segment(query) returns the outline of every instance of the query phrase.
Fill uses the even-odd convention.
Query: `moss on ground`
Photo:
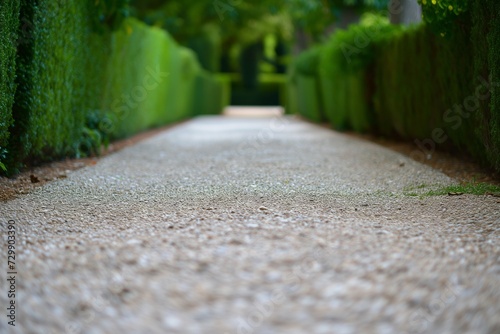
[[[453,196],[465,194],[478,195],[489,195],[500,196],[500,186],[492,184],[480,182],[467,182],[467,183],[438,187],[433,187],[429,185],[424,184],[411,187],[404,189],[404,195],[409,196],[418,196],[422,198],[432,196],[442,196],[444,195]]]

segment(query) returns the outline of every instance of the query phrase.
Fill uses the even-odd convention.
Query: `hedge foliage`
[[[500,129],[500,105],[495,103],[499,93],[495,86],[500,77],[494,66],[498,63],[499,39],[494,37],[500,33],[499,16],[500,4],[494,1],[468,1],[474,11],[459,14],[455,23],[446,34],[435,34],[437,28],[431,24],[415,28],[410,28],[401,35],[389,41],[388,45],[382,45],[377,53],[376,91],[374,96],[376,113],[381,117],[381,122],[392,125],[392,129],[379,129],[380,132],[414,140],[420,149],[415,155],[423,159],[437,148],[458,150],[467,152],[481,162],[500,171]]]
[[[443,36],[454,34],[457,22],[462,22],[469,21],[470,17],[469,14],[470,6],[473,1],[469,0],[418,0],[418,2],[422,8],[423,19],[432,30]]]
[[[479,125],[477,109],[473,106],[476,102],[475,88],[472,82],[473,72],[472,68],[473,54],[466,35],[456,31],[452,39],[444,39],[437,37],[424,26],[415,29],[411,29],[388,44],[386,48],[380,50],[380,56],[376,66],[377,72],[375,76],[377,78],[375,98],[376,113],[384,124],[392,124],[392,129],[384,129],[385,134],[393,134],[408,139],[415,139],[421,150],[421,158],[433,152],[437,147],[446,148],[454,147],[475,155],[480,160],[484,154],[484,150],[478,137],[474,135]],[[406,55],[412,53],[417,55],[418,65]],[[393,57],[401,55],[398,62],[389,62],[386,57]],[[393,75],[399,71],[405,75]]]
[[[479,161],[489,165],[500,171],[500,55],[500,3],[494,0],[464,2],[459,0],[436,2],[436,4],[450,3],[457,12],[443,14],[438,8],[432,16],[427,9],[427,24],[404,28],[390,25],[385,19],[374,17],[365,17],[360,24],[336,32],[327,43],[314,49],[316,54],[319,50],[319,64],[314,63],[318,58],[305,55],[295,60],[298,65],[302,57],[308,61],[303,63],[310,77],[316,68],[315,76],[321,80],[321,95],[298,90],[296,100],[304,100],[303,94],[308,94],[309,99],[322,99],[322,110],[333,127],[341,130],[350,129],[360,132],[371,132],[381,135],[412,140],[418,147],[414,153],[414,158],[425,159],[437,149],[459,150],[471,154]],[[305,116],[317,121],[306,112],[300,112]],[[301,72],[297,65],[292,71]],[[293,100],[289,105],[298,105]],[[293,87],[291,79],[288,87]],[[313,102],[310,109],[316,108]],[[454,11],[447,7],[448,12]]]
[[[472,24],[472,30],[471,39],[473,44],[474,56],[474,74],[473,81],[475,86],[484,86],[489,85],[491,95],[489,99],[481,99],[478,113],[480,125],[476,130],[476,136],[480,138],[486,150],[486,157],[490,164],[498,171],[500,171],[500,3],[495,0],[485,0],[483,1],[474,1],[471,8]]]
[[[20,48],[18,64],[18,88],[13,112],[15,123],[9,152],[14,160],[18,161],[26,159],[41,160],[48,156],[60,156],[74,154],[77,150],[85,118],[84,99],[86,51],[85,53],[86,37],[85,22],[88,16],[88,9],[85,2],[70,1],[66,6],[62,6],[56,1],[38,1],[38,3],[23,1],[21,9],[21,20],[29,23],[25,44]]]
[[[20,4],[19,0],[5,0],[0,5],[0,93],[0,168],[5,170],[5,165],[1,162],[5,160],[6,148],[8,144],[9,134],[9,128],[12,124],[13,120],[12,115],[12,108],[14,101],[14,96],[16,88],[15,79],[16,64],[15,63],[17,43],[20,41],[17,34],[19,23]]]
[[[107,70],[103,109],[108,111],[106,123],[112,134],[112,138],[119,138],[126,137],[148,128],[178,121],[197,114],[216,113],[222,111],[222,84],[218,82],[216,78],[201,68],[193,51],[178,46],[174,40],[160,28],[150,27],[135,19],[126,19],[122,28],[113,34],[111,55]]]
[[[291,73],[292,90],[296,89],[295,93],[291,92],[291,95],[296,95],[295,107],[298,113],[311,120],[317,122],[321,122],[325,120],[322,103],[320,85],[319,79],[317,75],[319,62],[319,57],[322,50],[321,47],[314,47],[302,53],[301,53],[291,65],[294,70]]]
[[[325,108],[325,112],[332,125],[337,129],[353,129],[361,132],[374,129],[376,119],[370,97],[373,92],[373,66],[376,56],[376,50],[379,44],[400,32],[400,28],[390,24],[387,18],[371,14],[366,14],[358,25],[352,25],[346,30],[340,30],[332,36],[329,42],[325,45],[320,57],[319,72],[323,94],[323,104]]]
[[[102,110],[108,111],[110,129],[114,137],[122,138],[152,126],[163,124],[166,120],[167,93],[169,88],[169,70],[172,66],[168,63],[173,60],[174,45],[164,32],[157,28],[150,28],[135,20],[131,19],[125,21],[123,28],[112,35],[111,54],[107,70],[104,99]]]
[[[53,1],[45,0],[17,2],[17,14],[21,18],[16,18],[16,1],[9,1],[10,8],[1,6],[2,19],[1,24],[11,27],[9,31],[13,34],[22,32],[22,42],[16,46],[2,41],[0,51],[7,56],[1,58],[2,90],[0,122],[0,163],[8,165],[8,174],[14,174],[25,163],[36,163],[68,156],[79,156],[99,153],[102,145],[106,145],[112,139],[126,137],[148,128],[177,121],[199,113],[217,113],[223,108],[222,84],[213,76],[202,70],[193,52],[181,47],[163,30],[148,26],[132,18],[125,19],[127,0],[91,1]],[[204,99],[193,99],[193,95],[197,90],[204,93]],[[6,155],[1,155],[6,146]]]

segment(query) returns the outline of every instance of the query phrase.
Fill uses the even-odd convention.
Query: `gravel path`
[[[236,334],[245,333],[500,333],[500,203],[493,196],[407,196],[407,192],[427,191],[430,186],[442,186],[455,182],[443,174],[386,149],[291,118],[201,117],[100,160],[99,164],[70,173],[67,178],[52,182],[21,198],[0,204],[2,241],[0,333],[193,333]],[[14,220],[17,228],[16,330],[7,324],[6,244],[8,220]]]

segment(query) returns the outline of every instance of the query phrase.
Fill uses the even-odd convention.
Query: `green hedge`
[[[292,90],[289,95],[291,105],[295,106],[291,108],[296,108],[297,113],[310,120],[316,122],[320,122],[325,121],[325,117],[323,113],[320,85],[318,71],[319,59],[322,49],[321,47],[313,47],[299,55],[290,66],[289,74],[291,78],[291,83],[293,87],[288,88]]]
[[[217,27],[211,25],[207,25],[202,28],[200,34],[189,39],[187,46],[194,51],[202,68],[213,73],[216,73],[220,71],[220,66],[221,52],[220,43],[221,43],[219,34]]]
[[[208,72],[204,70],[196,75],[193,95],[194,95],[192,110],[194,115],[213,114],[218,114],[225,108],[224,101],[224,84],[219,80]]]
[[[0,5],[0,93],[0,168],[5,170],[5,158],[8,141],[10,136],[9,129],[13,122],[12,111],[12,107],[14,103],[14,96],[16,88],[15,80],[16,76],[15,72],[16,68],[15,60],[16,56],[16,45],[23,40],[18,38],[19,17],[20,13],[20,0],[5,0]]]
[[[251,105],[258,106],[285,106],[289,109],[287,100],[288,80],[286,75],[275,73],[260,73],[256,79],[257,81],[257,86],[253,88],[248,88],[243,81],[243,76],[238,73],[234,73],[230,74],[219,74],[218,76],[224,87],[224,94],[229,97],[231,105],[242,106],[247,106]]]
[[[373,130],[376,126],[376,119],[373,108],[373,102],[370,97],[373,92],[373,66],[375,59],[377,44],[382,42],[399,33],[400,28],[389,23],[388,19],[372,14],[365,14],[359,24],[349,26],[348,30],[338,30],[326,44],[320,56],[320,74],[323,103],[326,115],[333,127],[340,130],[351,129],[362,132]]]
[[[174,42],[170,40],[165,32],[157,28],[151,28],[134,19],[127,19],[119,30],[112,34],[111,53],[107,71],[104,98],[102,109],[108,111],[111,121],[113,138],[121,138],[126,137],[152,126],[167,122],[167,110],[169,106],[173,107],[173,103],[169,103],[167,92],[171,86],[170,72],[171,63],[176,56]]]
[[[289,70],[289,80],[288,89],[291,93],[289,97],[288,105],[304,116],[314,121],[321,121],[328,120],[335,129],[353,129],[357,131],[366,131],[373,128],[375,117],[372,110],[372,102],[369,97],[373,90],[372,75],[376,44],[399,32],[401,28],[390,25],[388,19],[372,14],[366,14],[359,25],[352,25],[346,30],[340,30],[324,45],[315,47],[300,54],[292,63]]]
[[[102,144],[107,144],[110,139],[127,137],[145,129],[177,121],[197,114],[218,113],[223,109],[224,99],[223,84],[212,75],[202,70],[193,52],[180,46],[163,30],[148,26],[132,18],[123,19],[119,6],[124,6],[127,0],[120,0],[110,7],[102,2],[70,0],[63,6],[57,1],[40,0],[35,2],[23,0],[18,11],[21,20],[17,20],[15,2],[8,2],[9,10],[2,3],[0,24],[11,26],[10,32],[23,31],[23,43],[18,43],[17,54],[11,44],[2,42],[1,52],[7,56],[1,58],[2,86],[8,94],[2,94],[0,120],[0,163],[6,162],[9,174],[13,174],[26,163],[31,164],[71,156],[98,154]],[[203,82],[201,90],[202,98],[194,98],[200,76]],[[8,154],[5,159],[1,156],[5,144]],[[24,27],[17,22],[29,22]],[[3,20],[10,13],[10,21]],[[194,100],[201,102],[195,106]]]
[[[494,62],[498,60],[498,42],[493,37],[498,29],[498,6],[495,14],[493,6],[484,2],[476,2],[476,10],[482,10],[472,26],[472,35],[470,27],[457,26],[443,37],[432,32],[430,27],[425,25],[409,29],[399,36],[380,46],[377,54],[376,67],[376,90],[374,98],[379,124],[386,124],[378,130],[383,133],[413,140],[418,147],[414,155],[420,159],[424,159],[436,149],[449,149],[467,152],[481,162],[500,170],[499,156],[500,140],[498,135],[500,111],[495,103],[495,98],[498,93],[495,89],[490,92],[487,86],[493,86],[499,77],[495,70]]]
[[[472,23],[473,25],[471,37],[474,53],[474,86],[484,86],[485,82],[492,87],[490,98],[481,100],[478,114],[480,126],[476,130],[476,136],[480,138],[486,150],[486,158],[490,164],[498,171],[500,171],[500,58],[500,3],[495,0],[487,0],[481,1],[475,0],[472,5]]]
[[[299,94],[296,82],[296,76],[294,72],[294,68],[292,64],[288,67],[287,80],[286,89],[286,93],[285,114],[299,114],[299,102],[298,98]]]
[[[169,34],[159,28],[148,26],[132,17],[124,21],[120,29],[112,34],[110,55],[105,78],[104,92],[100,109],[105,111],[108,128],[111,132],[111,138],[124,138],[146,129],[177,121],[200,114],[220,113],[223,108],[223,97],[222,84],[217,81],[216,77],[202,69],[193,51],[178,45]]]
[[[490,30],[488,33],[489,48],[488,53],[488,60],[491,83],[498,85],[500,78],[500,2],[493,0],[486,0],[485,3],[490,10],[488,12],[490,15]],[[490,118],[489,123],[490,141],[486,143],[488,158],[491,164],[500,172],[500,89],[496,88],[492,93],[490,107]]]
[[[28,159],[32,161],[44,160],[49,157],[75,154],[78,150],[85,119],[84,92],[86,75],[85,70],[87,52],[86,47],[90,13],[86,2],[78,1],[70,1],[63,7],[56,1],[41,1],[22,1],[21,12],[21,22],[27,22],[24,44],[19,45],[18,56],[18,84],[13,111],[15,125],[12,130],[12,139],[9,145],[10,165],[16,167],[17,162]]]
[[[425,159],[437,149],[457,150],[471,154],[478,160],[500,171],[500,4],[497,0],[471,1],[464,8],[471,11],[459,11],[451,2],[464,4],[462,0],[447,0],[450,4],[445,8],[448,12],[426,8],[433,16],[427,18],[428,24],[404,28],[390,25],[386,19],[374,16],[365,16],[360,23],[336,32],[320,49],[318,72],[321,84],[322,105],[328,119],[334,128],[368,132],[414,141],[418,148],[414,153],[414,158]],[[289,89],[299,95],[293,105],[301,106],[299,100],[314,96],[314,92],[299,91],[292,83],[299,69],[296,65],[289,81]],[[302,72],[314,72],[315,58],[305,55],[295,63],[302,63]]]
[[[470,136],[478,125],[476,117],[472,115],[461,119],[454,107],[463,104],[466,97],[475,92],[471,83],[473,56],[466,33],[455,32],[453,39],[445,39],[437,36],[425,26],[409,29],[409,30],[379,48],[376,64],[376,91],[374,97],[379,124],[391,124],[393,129],[381,128],[384,134],[394,134],[407,139],[423,139],[431,137],[433,129],[442,129],[451,140],[455,146],[472,152],[478,148],[478,140]]]

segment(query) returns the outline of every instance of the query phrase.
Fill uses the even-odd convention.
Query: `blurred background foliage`
[[[469,24],[470,14],[469,16],[469,11],[472,1],[468,0],[418,0],[418,3],[422,6],[423,18],[430,28],[442,36],[449,35],[455,31],[454,27],[457,25],[461,25],[463,27]]]
[[[344,26],[357,21],[362,12],[387,10],[388,0],[266,0],[255,2],[240,0],[200,0],[188,3],[182,0],[131,0],[131,12],[147,24],[164,29],[175,38],[177,42],[190,48],[195,52],[201,65],[205,70],[216,73],[227,73],[231,88],[231,103],[238,105],[252,104],[259,105],[279,104],[284,100],[283,75],[293,56],[313,46],[326,40],[328,35],[338,26]]]
[[[344,9],[348,8],[355,9],[360,12],[367,9],[383,9],[387,7],[388,0],[264,0],[257,3],[243,0],[199,0],[188,3],[182,0],[132,0],[131,4],[133,13],[147,24],[160,27],[168,31],[179,43],[187,45],[201,38],[207,39],[219,44],[224,50],[228,50],[235,44],[242,48],[264,41],[267,36],[272,35],[279,41],[289,44],[295,43],[295,35],[298,31],[307,34],[310,41],[320,41],[325,38],[328,33],[328,28],[340,18]]]
[[[445,131],[447,140],[439,147],[468,153],[500,171],[500,89],[489,89],[487,98],[473,99],[476,87],[494,87],[500,79],[500,3],[496,0],[263,0],[259,2],[244,0],[4,0],[0,5],[0,170],[14,175],[22,166],[64,157],[96,154],[113,139],[126,137],[148,128],[170,123],[199,114],[219,113],[225,105],[283,105],[287,113],[296,113],[316,122],[327,122],[337,130],[351,130],[407,140],[427,140],[437,128]],[[467,117],[457,114],[456,105],[471,109]],[[150,78],[158,79],[152,87]]]

